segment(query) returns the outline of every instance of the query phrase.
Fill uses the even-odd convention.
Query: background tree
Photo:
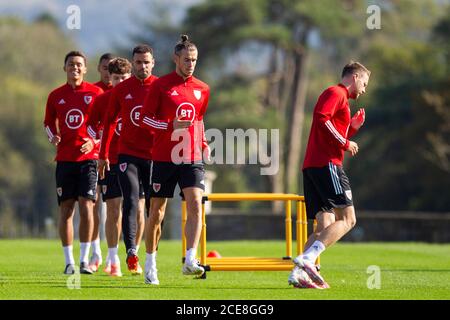
[[[36,236],[42,229],[45,217],[56,217],[56,205],[54,184],[54,149],[48,142],[43,127],[43,120],[47,95],[53,88],[62,84],[66,80],[62,69],[64,55],[74,47],[70,41],[55,25],[51,19],[39,19],[34,23],[27,23],[15,18],[0,18],[0,70],[0,94],[2,98],[0,102],[0,160],[2,164],[0,171],[0,236],[31,232]]]

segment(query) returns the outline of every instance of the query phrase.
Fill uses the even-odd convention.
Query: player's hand
[[[105,169],[108,171],[110,171],[110,163],[109,159],[99,159],[98,164],[98,172],[101,180],[105,178]]]
[[[189,120],[180,120],[181,116],[177,117],[173,120],[173,126],[174,130],[178,129],[182,129],[187,128],[192,125],[192,122]]]
[[[350,152],[352,156],[354,156],[358,153],[359,149],[359,148],[356,142],[352,141],[349,141],[349,146],[347,150],[346,151]]]
[[[364,124],[365,120],[365,112],[364,108],[360,108],[352,118],[351,121],[351,127],[357,130]]]
[[[55,146],[56,146],[60,143],[61,139],[62,138],[58,135],[54,135],[52,139],[51,138],[50,143],[54,145]]]
[[[93,139],[87,138],[83,138],[84,141],[87,141],[81,146],[80,150],[83,154],[87,154],[91,152],[92,151],[94,147],[94,143]]]

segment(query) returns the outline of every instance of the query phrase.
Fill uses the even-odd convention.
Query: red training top
[[[349,97],[349,93],[346,87],[341,84],[328,88],[321,94],[314,109],[312,124],[303,165],[303,169],[311,167],[323,167],[331,163],[341,166],[344,158],[344,151],[348,149],[349,145],[349,138],[355,134],[356,130],[350,127],[350,109],[348,101]]]
[[[88,82],[83,82],[75,88],[67,83],[51,92],[48,97],[46,108],[44,124],[50,142],[54,135],[60,134],[61,140],[57,147],[56,161],[68,161],[77,162],[87,160],[98,159],[98,149],[94,148],[90,153],[86,154],[81,153],[80,148],[86,142],[85,138],[91,139],[87,132],[86,122],[94,101],[97,96],[103,93],[102,89]]]
[[[103,122],[104,126],[100,154],[100,159],[109,159],[110,145],[117,120],[120,118],[122,122],[119,141],[119,154],[125,154],[144,159],[151,160],[151,150],[153,143],[153,137],[148,132],[141,128],[139,120],[142,106],[150,86],[158,77],[151,75],[143,81],[133,76],[117,85],[112,89],[107,111]]]
[[[141,124],[150,132],[154,133],[154,137],[152,153],[152,159],[155,161],[179,163],[189,163],[202,160],[202,151],[207,145],[204,132],[204,128],[203,117],[207,109],[210,90],[208,85],[192,76],[185,80],[175,72],[173,72],[156,80],[151,87],[143,107],[141,117]],[[182,117],[180,120],[190,120],[192,124],[189,128],[176,130],[173,129],[173,121],[177,116]]]
[[[111,91],[109,91],[97,97],[95,101],[88,120],[87,125],[88,134],[94,139],[101,139],[103,131],[104,125],[104,119],[106,116],[107,109],[109,104],[109,100],[111,95]],[[121,126],[121,118],[118,118],[116,125],[114,129],[114,133],[110,143],[109,150],[109,159],[111,164],[116,164],[118,161],[118,143],[120,134]]]
[[[93,84],[99,87],[105,92],[106,92],[112,89],[113,87],[111,83],[107,84],[109,85],[105,84],[103,81],[99,81]]]

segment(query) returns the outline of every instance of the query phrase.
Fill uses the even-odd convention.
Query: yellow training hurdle
[[[212,193],[203,195],[202,208],[202,229],[200,241],[200,264],[205,267],[205,271],[285,271],[293,269],[292,254],[292,224],[291,201],[295,201],[296,217],[296,251],[297,255],[303,252],[304,246],[307,240],[307,221],[304,197],[296,194],[270,193]],[[233,201],[284,201],[285,205],[285,227],[286,249],[285,257],[277,258],[253,257],[233,257],[207,258],[206,239],[206,226],[205,201],[214,201],[218,202]],[[182,200],[182,256],[184,261],[185,257],[186,247],[185,228],[187,217],[186,202]]]

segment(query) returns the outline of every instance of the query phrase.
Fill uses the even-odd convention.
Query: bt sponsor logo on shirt
[[[118,118],[116,125],[115,131],[116,135],[120,136],[120,133],[122,129],[122,118]]]
[[[135,126],[139,127],[140,111],[140,110],[142,107],[142,105],[138,105],[131,110],[130,114],[130,118],[132,122]]]
[[[84,117],[83,112],[78,109],[73,108],[75,109],[72,109],[67,112],[65,122],[68,128],[75,130],[79,128],[80,128],[84,121]]]
[[[176,116],[181,118],[179,119],[182,120],[188,120],[192,122],[194,121],[196,112],[195,113],[195,108],[193,104],[186,102],[184,102],[179,105],[176,111]]]

